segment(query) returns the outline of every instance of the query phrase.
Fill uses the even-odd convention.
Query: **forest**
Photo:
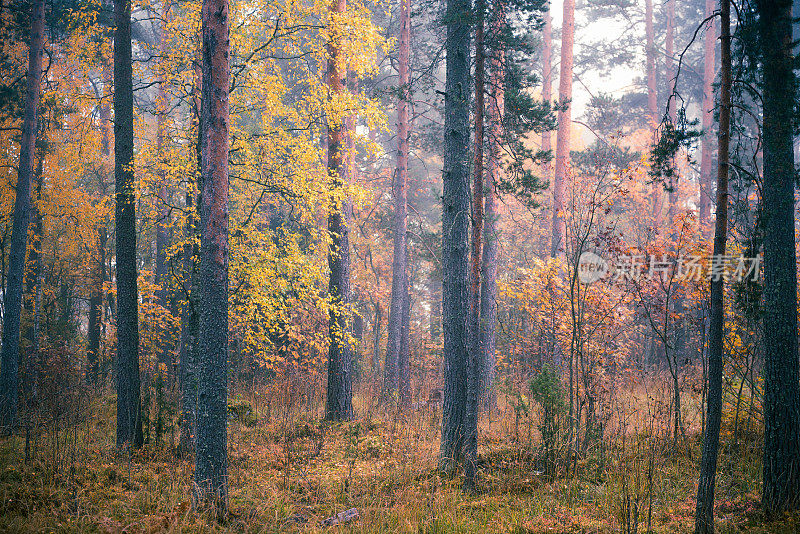
[[[786,0],[0,0],[0,532],[94,533],[285,532],[585,534],[800,532],[800,378],[796,236],[800,227],[795,156],[800,146],[800,5]]]

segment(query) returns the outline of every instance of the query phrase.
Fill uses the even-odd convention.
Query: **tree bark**
[[[566,229],[564,207],[565,184],[569,159],[571,132],[571,108],[573,65],[574,60],[573,55],[574,34],[575,28],[574,18],[575,0],[565,0],[563,7],[563,19],[561,41],[561,52],[559,94],[559,102],[562,106],[558,112],[558,123],[553,191],[553,208],[551,254],[552,258],[564,254],[566,243]]]
[[[373,326],[373,348],[372,363],[373,377],[377,379],[380,377],[380,341],[381,333],[382,311],[380,302],[376,300],[374,307],[375,314]]]
[[[406,296],[408,292],[407,234],[407,206],[409,139],[410,75],[410,0],[401,0],[400,11],[400,23],[401,27],[398,51],[399,75],[398,136],[397,170],[393,186],[394,207],[393,268],[391,302],[389,311],[387,345],[384,370],[383,401],[393,402],[398,391],[399,364],[402,326]]]
[[[167,110],[169,103],[166,91],[166,81],[163,71],[159,73],[158,94],[156,102],[157,124],[156,140],[157,144],[159,188],[158,198],[161,203],[161,207],[156,227],[156,257],[155,282],[159,287],[155,294],[158,305],[165,309],[169,307],[167,286],[168,282],[167,250],[169,246],[169,210],[167,200],[167,186],[165,146],[165,140],[167,124]],[[165,338],[163,325],[158,325],[159,334],[158,358],[159,364],[166,365],[169,376],[173,376],[172,350],[163,342]],[[159,46],[162,57],[166,57],[167,51],[166,34],[166,24],[169,20],[169,6],[165,3],[162,14],[163,23],[160,32],[160,39]]]
[[[402,319],[400,347],[398,363],[398,394],[399,406],[405,409],[410,408],[412,399],[411,384],[411,376],[410,359],[411,355],[410,338],[410,320],[411,304],[409,287],[410,283],[407,277],[405,285],[405,294],[403,300],[403,315]]]
[[[713,19],[711,19],[706,30],[704,45],[703,87],[702,112],[702,128],[704,133],[701,143],[701,167],[699,180],[699,220],[701,229],[706,238],[708,233],[705,229],[710,216],[711,200],[711,192],[713,187],[712,166],[712,139],[710,133],[713,127],[714,90],[713,85],[715,74],[715,44],[717,37],[716,26]],[[714,0],[705,0],[705,18],[712,17],[714,10]]]
[[[96,229],[96,236],[97,240],[94,255],[94,275],[90,292],[88,329],[87,334],[87,346],[88,382],[93,385],[98,385],[99,375],[100,346],[103,329],[103,320],[104,284],[106,280],[106,253],[107,230],[101,222]],[[103,159],[103,172],[99,173],[99,192],[104,196],[106,192],[105,174],[110,154],[110,145],[111,111],[106,97],[110,97],[111,73],[106,61],[103,59],[103,70],[104,92],[108,93],[103,98],[100,105],[99,116],[101,132],[101,155]]]
[[[128,443],[137,449],[143,442],[141,415],[138,349],[139,342],[137,284],[135,190],[133,161],[134,151],[132,66],[130,27],[131,0],[114,0],[116,29],[114,43],[114,109],[116,210],[115,214],[116,228],[117,326],[117,357],[116,364],[117,386],[117,430],[116,443],[119,448]]]
[[[505,109],[504,97],[505,61],[505,50],[502,43],[501,34],[506,26],[505,7],[503,2],[496,2],[493,9],[493,40],[496,44],[491,59],[491,96],[489,104],[489,130],[487,170],[484,186],[485,192],[485,223],[483,233],[483,253],[481,269],[482,284],[480,309],[481,311],[480,334],[483,353],[482,396],[484,409],[490,410],[496,405],[496,395],[494,389],[495,367],[495,340],[497,305],[497,284],[496,280],[498,249],[498,214],[496,204],[497,191],[496,186],[501,177],[502,122]],[[545,62],[545,68],[549,71],[549,62]]]
[[[722,386],[724,366],[723,356],[724,344],[724,277],[711,280],[711,315],[709,333],[709,357],[706,413],[695,520],[695,534],[714,534],[713,506],[722,408]],[[730,21],[730,0],[720,0],[721,56],[721,69],[718,142],[718,166],[716,200],[717,205],[713,254],[718,257],[725,254],[727,234],[730,130],[732,71]],[[706,10],[710,9],[707,1]]]
[[[551,103],[552,98],[552,17],[549,8],[543,14],[544,20],[542,50],[542,100],[547,103]],[[542,132],[541,145],[542,150],[549,152],[552,150],[551,130],[546,130]],[[542,174],[543,179],[549,181],[552,175],[552,163],[549,160],[542,165]]]
[[[469,126],[470,78],[470,0],[446,0],[446,40],[445,125],[444,129],[442,247],[443,295],[442,315],[444,352],[444,383],[442,429],[439,460],[439,468],[447,472],[463,461],[465,440],[468,376],[468,353],[464,305],[468,297],[468,269],[469,179],[469,149],[470,135]]]
[[[798,394],[797,290],[794,225],[794,174],[792,118],[795,91],[793,73],[791,10],[792,0],[759,0],[757,4],[763,66],[762,90],[763,108],[763,199],[762,220],[764,235],[764,339],[781,340],[764,346],[765,369],[764,419],[765,431],[762,501],[766,514],[772,516],[798,507],[800,500],[800,398]]]
[[[0,434],[10,435],[14,428],[18,399],[18,388],[20,323],[28,228],[30,220],[31,189],[37,133],[38,109],[41,91],[42,59],[44,40],[44,0],[37,0],[32,4],[27,83],[25,98],[25,106],[12,230],[4,308],[0,378]]]
[[[474,157],[472,197],[470,275],[467,330],[469,357],[468,362],[466,428],[466,456],[465,485],[469,488],[473,488],[475,484],[477,452],[477,428],[482,372],[483,365],[481,360],[484,356],[481,339],[481,270],[483,249],[484,201],[484,153],[485,89],[485,0],[476,0],[475,64]]]
[[[646,69],[648,100],[648,112],[651,129],[655,130],[659,122],[658,113],[657,95],[656,74],[656,52],[654,35],[653,14],[653,0],[646,0],[645,11],[646,45]],[[654,182],[651,186],[651,197],[652,209],[654,217],[654,228],[656,232],[661,225],[661,211],[662,195],[663,189],[659,183]]]
[[[230,49],[228,0],[202,0],[202,30],[203,38],[201,140],[202,161],[201,174],[202,190],[200,224],[200,298],[198,344],[198,379],[196,456],[194,480],[196,502],[212,506],[219,519],[226,514],[228,497],[227,463],[227,369],[228,347],[228,192]]]
[[[196,151],[196,169],[195,180],[189,180],[185,197],[186,208],[188,215],[185,224],[185,242],[183,248],[183,276],[184,292],[188,301],[181,311],[181,348],[179,370],[179,379],[181,402],[180,435],[180,455],[185,456],[192,454],[195,449],[197,396],[197,348],[199,325],[199,307],[198,296],[200,292],[196,260],[199,255],[199,249],[194,239],[198,232],[197,210],[195,206],[199,205],[197,190],[201,189],[202,145],[201,95],[202,89],[202,56],[194,64],[194,81],[192,105],[197,136]]]
[[[331,198],[328,219],[329,248],[328,259],[330,273],[329,290],[332,305],[329,312],[329,342],[327,387],[325,419],[338,421],[351,419],[353,415],[352,400],[352,376],[350,346],[346,339],[350,297],[350,266],[349,233],[344,185],[348,177],[346,144],[348,132],[345,120],[329,120],[327,145],[329,178],[331,182]],[[345,91],[346,83],[346,71],[340,34],[331,26],[328,47],[328,61],[327,70],[329,90],[332,97]],[[333,0],[330,7],[329,25],[335,25],[335,16],[346,13],[346,0]]]
[[[42,284],[43,280],[42,257],[42,241],[44,229],[42,213],[38,204],[42,201],[44,150],[39,150],[38,161],[35,172],[37,204],[31,206],[34,228],[29,259],[31,264],[30,278],[26,280],[33,316],[32,324],[28,335],[31,347],[29,355],[26,359],[23,386],[24,395],[26,406],[25,431],[25,463],[28,464],[31,458],[30,449],[31,433],[34,420],[34,413],[38,400],[38,374],[40,370],[41,328],[41,312],[43,291]]]
[[[675,0],[667,0],[666,4],[667,14],[667,24],[665,40],[665,55],[667,86],[670,92],[668,98],[668,113],[671,124],[676,125],[677,120],[676,97],[676,88],[677,82],[675,68],[674,48],[675,32]],[[676,177],[674,174],[669,177],[668,190],[668,219],[667,224],[672,226],[677,202]]]

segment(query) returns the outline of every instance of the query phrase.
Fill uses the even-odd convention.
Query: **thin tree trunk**
[[[329,290],[332,306],[329,312],[329,343],[327,389],[325,419],[337,421],[351,419],[353,415],[352,400],[352,379],[350,347],[346,340],[350,297],[350,266],[349,233],[346,201],[343,190],[344,184],[348,178],[346,145],[348,132],[345,120],[329,121],[327,146],[328,154],[328,169],[332,195],[328,221],[329,246],[328,261],[330,271]],[[330,28],[330,40],[328,46],[328,83],[331,97],[344,93],[346,85],[346,71],[340,35],[334,28]],[[333,0],[329,10],[332,15],[346,13],[346,0]]]
[[[141,413],[138,350],[139,342],[137,284],[135,190],[133,162],[134,154],[132,64],[130,28],[131,0],[115,0],[116,32],[114,42],[114,106],[116,214],[117,332],[117,430],[116,443],[119,448],[127,443],[137,448],[143,443]]]
[[[31,269],[32,279],[30,283],[29,291],[32,295],[33,319],[29,337],[31,345],[30,353],[25,363],[25,372],[23,385],[26,404],[25,431],[25,463],[28,464],[31,458],[30,445],[35,410],[38,400],[38,374],[40,370],[41,327],[42,284],[43,280],[42,257],[43,219],[41,211],[37,205],[32,205],[34,224],[34,230],[29,259],[32,265]],[[42,201],[44,151],[40,151],[36,172],[37,203]]]
[[[496,280],[498,248],[498,214],[496,206],[496,185],[501,177],[502,121],[505,109],[504,94],[505,62],[505,50],[502,43],[501,35],[506,26],[505,3],[497,1],[493,8],[493,40],[496,44],[491,59],[491,96],[489,106],[489,136],[487,170],[484,186],[485,192],[485,224],[483,234],[483,253],[481,271],[482,276],[480,334],[483,353],[482,402],[488,412],[496,405],[496,395],[494,390],[495,368],[495,340],[497,305],[497,284]],[[549,63],[545,63],[548,71]]]
[[[202,27],[203,37],[201,139],[202,162],[201,173],[202,190],[200,224],[200,305],[199,316],[197,424],[196,453],[194,484],[197,502],[212,505],[219,519],[226,514],[228,497],[227,460],[227,370],[228,348],[228,189],[230,53],[228,0],[202,0]]]
[[[552,258],[564,254],[566,243],[566,230],[564,204],[565,182],[567,178],[567,167],[569,163],[569,156],[571,133],[571,110],[573,63],[573,51],[575,24],[574,19],[575,0],[565,0],[563,7],[563,19],[561,41],[561,52],[559,94],[559,102],[562,106],[558,112],[558,123],[553,190],[553,208],[551,254]]]
[[[412,399],[411,384],[411,376],[410,359],[411,355],[410,338],[410,318],[411,306],[408,274],[405,284],[405,293],[403,301],[403,311],[401,335],[399,356],[398,363],[398,394],[399,406],[405,409],[410,408]]]
[[[671,90],[669,94],[668,111],[669,119],[674,126],[677,121],[676,96],[676,90],[677,82],[675,68],[674,50],[675,32],[675,0],[667,0],[666,6],[667,12],[667,24],[665,42],[667,87]],[[668,190],[668,199],[669,199],[667,224],[672,226],[675,214],[677,199],[676,181],[677,177],[674,174],[669,177]]]
[[[713,85],[715,74],[715,44],[717,37],[716,26],[713,19],[711,19],[706,30],[704,45],[703,87],[702,112],[702,128],[704,133],[701,143],[701,167],[699,181],[699,218],[700,226],[704,236],[708,237],[706,227],[710,215],[711,201],[711,193],[713,185],[712,168],[712,138],[710,134],[713,127],[714,95]],[[711,17],[714,11],[714,0],[705,0],[705,18]]]
[[[444,382],[442,428],[439,462],[439,469],[450,472],[464,458],[465,433],[466,398],[468,382],[466,320],[463,308],[468,296],[468,269],[469,177],[469,147],[470,137],[469,124],[470,80],[470,0],[446,0],[446,43],[445,122],[444,132],[442,250],[443,294],[442,320],[444,343]]]
[[[544,21],[542,41],[542,100],[547,103],[551,103],[552,97],[552,17],[549,9],[543,13]],[[546,130],[542,132],[541,145],[542,150],[549,152],[552,150],[551,130]],[[549,182],[552,174],[552,164],[549,160],[542,165],[542,178]],[[498,43],[498,54],[505,53],[500,51],[501,41],[499,40],[501,36],[498,33],[496,42]],[[500,60],[505,61],[504,56]],[[502,24],[505,25],[504,19]]]
[[[408,267],[407,254],[407,202],[408,180],[409,138],[410,75],[410,0],[401,0],[400,10],[399,67],[398,136],[397,170],[393,186],[394,208],[394,241],[392,271],[393,271],[391,301],[389,312],[387,346],[384,373],[383,400],[387,402],[393,402],[398,391],[398,381],[401,334],[408,281],[407,274]]]
[[[2,350],[0,369],[0,434],[10,435],[13,430],[17,410],[20,330],[20,321],[28,228],[30,220],[31,186],[34,165],[38,118],[38,109],[41,91],[42,59],[44,40],[44,0],[36,0],[32,7],[27,84],[25,99],[25,106],[12,230],[6,291],[4,303],[5,310],[3,319]]]
[[[466,427],[467,431],[465,485],[471,489],[475,485],[477,450],[477,424],[479,408],[483,353],[481,339],[481,311],[480,306],[481,284],[481,271],[483,247],[484,203],[484,162],[485,80],[485,45],[484,41],[486,0],[477,0],[475,5],[476,17],[475,44],[476,53],[475,64],[474,157],[472,201],[472,224],[467,334],[469,347]]]
[[[104,285],[106,281],[106,251],[107,231],[105,225],[101,223],[96,228],[96,235],[97,239],[95,253],[94,277],[90,291],[87,358],[89,383],[97,387],[100,376],[100,346],[103,330],[104,290]],[[102,71],[104,86],[104,94],[100,106],[99,114],[101,133],[101,153],[103,160],[103,170],[99,175],[98,190],[103,197],[106,193],[106,171],[110,156],[110,144],[111,110],[107,98],[111,96],[112,73],[104,59],[102,65]]]
[[[159,199],[161,207],[156,227],[156,253],[155,282],[159,287],[155,294],[157,303],[166,310],[169,306],[167,285],[168,281],[167,250],[169,246],[169,210],[167,200],[167,186],[165,146],[165,140],[167,124],[167,109],[169,104],[166,88],[165,74],[162,70],[159,74],[158,93],[156,102],[157,110],[157,131],[156,135],[158,162],[157,172],[159,179]],[[159,364],[164,364],[167,368],[169,376],[173,376],[172,351],[163,341],[166,337],[163,333],[164,325],[157,325],[158,331],[163,332],[159,335],[158,358]],[[169,20],[169,6],[165,4],[162,16],[164,22],[160,31],[160,50],[162,57],[166,57],[166,24]]]
[[[376,378],[380,377],[380,343],[381,333],[382,311],[381,306],[379,301],[376,301],[374,306],[375,312],[373,327],[373,347],[372,364],[373,376]]]
[[[653,0],[646,0],[645,7],[646,49],[646,69],[648,100],[648,112],[651,129],[655,130],[659,122],[658,113],[656,75],[656,52],[654,35],[653,14]],[[654,228],[656,232],[661,225],[661,208],[663,188],[658,182],[652,183],[651,198],[652,209],[654,216]]]
[[[758,0],[763,67],[762,88],[763,110],[763,198],[764,262],[764,339],[781,340],[764,345],[764,379],[765,383],[764,404],[765,441],[764,448],[763,505],[768,517],[797,508],[800,503],[800,398],[798,391],[797,290],[794,224],[794,167],[792,121],[795,90],[793,72],[791,10],[792,0]]]
[[[195,76],[192,105],[197,136],[196,151],[196,180],[191,180],[187,185],[185,200],[188,215],[185,224],[185,242],[183,248],[183,281],[187,302],[181,313],[181,351],[179,373],[181,403],[180,454],[185,457],[193,453],[195,445],[197,396],[197,349],[199,325],[199,306],[198,297],[200,290],[196,259],[199,255],[199,250],[194,239],[198,231],[197,210],[198,186],[197,182],[201,179],[202,155],[202,144],[201,98],[202,86],[202,58],[194,64]]]

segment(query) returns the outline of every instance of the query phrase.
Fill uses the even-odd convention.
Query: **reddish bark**
[[[384,372],[383,400],[392,401],[398,391],[398,383],[401,375],[400,364],[403,327],[404,304],[408,288],[407,229],[407,198],[408,184],[410,81],[410,0],[401,0],[400,13],[400,23],[401,27],[398,51],[399,74],[398,137],[397,170],[393,186],[394,208],[394,245],[392,269],[393,271],[391,301],[389,312],[387,345]]]
[[[651,128],[654,132],[659,121],[658,114],[656,76],[656,53],[654,36],[653,15],[653,0],[646,0],[645,7],[646,49],[646,69],[648,100],[648,112]],[[652,210],[654,218],[654,228],[657,230],[661,225],[662,195],[663,189],[659,183],[652,183],[651,198]]]
[[[544,14],[543,40],[542,47],[542,100],[548,103],[552,101],[552,18],[549,9]],[[547,130],[542,132],[541,147],[543,151],[552,151],[551,131]],[[542,174],[543,179],[549,181],[552,173],[552,163],[548,161],[542,165]]]
[[[13,429],[17,410],[20,327],[20,321],[28,228],[31,214],[31,182],[33,174],[41,86],[43,46],[44,42],[44,0],[37,0],[33,5],[30,34],[27,83],[23,124],[10,251],[2,341],[2,364],[0,368],[0,432],[9,436]]]
[[[724,331],[724,278],[720,277],[711,281],[711,316],[709,332],[709,355],[707,411],[696,507],[695,534],[714,534],[713,514],[716,470],[717,466],[722,407]],[[730,0],[721,0],[720,18],[721,36],[721,72],[719,114],[717,197],[717,204],[713,255],[719,257],[724,255],[726,250],[728,210],[728,190],[732,76],[730,20]]]
[[[571,134],[571,109],[573,66],[574,60],[573,51],[575,24],[574,18],[575,0],[564,0],[563,14],[559,92],[559,100],[562,107],[558,113],[558,125],[553,190],[553,200],[551,256],[563,255],[565,253],[566,229],[564,207],[565,182],[567,178],[567,167],[569,163],[569,154]]]
[[[712,166],[713,139],[710,134],[713,127],[714,90],[713,85],[715,74],[715,44],[717,37],[716,26],[712,18],[708,23],[704,43],[703,93],[702,108],[702,127],[704,134],[701,143],[701,167],[699,180],[699,221],[704,234],[707,238],[710,229],[706,229],[710,215],[711,201],[711,196],[713,185]],[[714,13],[714,0],[705,0],[705,15],[707,19]]]
[[[330,241],[328,259],[330,273],[329,292],[333,305],[329,313],[329,343],[327,389],[325,418],[329,420],[347,420],[353,417],[352,398],[352,382],[350,348],[345,338],[347,330],[347,307],[349,303],[350,281],[349,233],[346,202],[343,198],[342,189],[347,179],[347,121],[329,121],[328,127],[327,150],[328,173],[331,181],[332,199],[328,217],[328,232]],[[329,40],[327,69],[329,90],[332,97],[346,90],[346,71],[339,35]],[[347,5],[345,0],[333,0],[330,9],[330,15],[345,14]]]
[[[227,472],[227,386],[228,332],[228,221],[229,90],[230,82],[229,49],[229,0],[203,0],[201,16],[203,37],[201,139],[202,165],[201,169],[200,238],[200,294],[198,358],[199,362],[197,419],[196,458],[194,479],[196,498],[198,502],[212,505],[218,516],[224,516],[227,510],[228,493]]]

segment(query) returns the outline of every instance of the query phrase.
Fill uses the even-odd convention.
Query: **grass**
[[[439,429],[439,417],[431,410],[416,412],[407,418],[368,409],[365,398],[359,398],[359,412],[371,415],[348,424],[323,424],[298,409],[271,409],[272,418],[229,422],[229,478],[231,515],[222,525],[192,509],[189,501],[192,463],[170,453],[170,437],[159,447],[148,445],[133,454],[118,453],[114,446],[114,398],[106,395],[92,402],[71,425],[40,424],[32,461],[25,465],[22,435],[0,442],[0,532],[54,532],[144,533],[167,532],[309,532],[331,531],[369,533],[598,533],[631,532],[632,518],[638,515],[637,532],[646,532],[648,515],[653,533],[692,532],[699,446],[695,438],[688,453],[674,454],[662,445],[665,440],[639,432],[628,432],[623,443],[610,429],[607,446],[591,450],[576,465],[578,473],[545,478],[538,467],[536,452],[527,449],[527,432],[514,437],[512,411],[502,406],[497,420],[483,423],[478,491],[463,493],[458,480],[441,476],[436,469]],[[761,467],[755,445],[735,455],[723,449],[717,484],[717,528],[720,533],[757,532],[797,532],[800,524],[794,516],[764,525],[758,506]],[[349,525],[321,529],[320,520],[353,506],[359,510],[361,519]],[[255,402],[257,416],[266,411]]]

